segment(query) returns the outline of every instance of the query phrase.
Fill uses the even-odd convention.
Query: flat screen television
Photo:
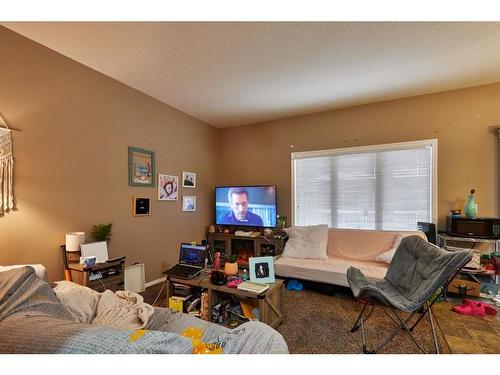
[[[250,227],[276,227],[277,206],[276,185],[262,185],[260,186],[221,186],[215,188],[215,202],[216,224],[220,225]]]

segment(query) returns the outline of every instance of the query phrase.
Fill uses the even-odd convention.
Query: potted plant
[[[91,233],[91,237],[95,239],[97,241],[105,241],[109,244],[111,237],[111,231],[113,224],[111,223],[107,223],[109,224],[98,224],[93,226]]]
[[[238,258],[236,254],[230,254],[225,256],[224,274],[229,275],[237,275],[238,273],[238,265],[237,260]]]

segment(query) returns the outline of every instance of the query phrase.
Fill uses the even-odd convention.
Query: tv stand
[[[260,234],[253,236],[243,236],[230,233],[207,233],[207,241],[211,255],[218,251],[221,253],[221,259],[224,259],[224,255],[236,254],[239,257],[237,261],[240,268],[248,268],[248,257],[273,256],[281,255],[289,236],[283,235],[266,235]]]

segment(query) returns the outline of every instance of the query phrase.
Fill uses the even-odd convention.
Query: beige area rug
[[[292,354],[341,354],[362,353],[361,329],[354,333],[349,332],[359,313],[357,302],[354,298],[346,294],[338,293],[331,295],[305,289],[299,292],[284,289],[284,304],[285,320],[277,329],[284,337]],[[395,328],[395,323],[386,315],[381,307],[377,307],[365,325],[369,348],[371,349],[387,336]],[[421,353],[407,333],[402,331],[380,353]],[[414,334],[417,340],[427,352],[434,352],[434,348],[428,316],[415,329]],[[439,328],[436,327],[441,353],[451,353]]]

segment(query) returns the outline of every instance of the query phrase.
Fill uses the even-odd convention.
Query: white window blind
[[[432,140],[375,146],[292,154],[293,184],[294,190],[293,204],[294,225],[303,225],[327,224],[331,227],[390,230],[414,230],[418,221],[431,222],[435,221],[435,212],[436,180],[434,182],[437,140]]]

